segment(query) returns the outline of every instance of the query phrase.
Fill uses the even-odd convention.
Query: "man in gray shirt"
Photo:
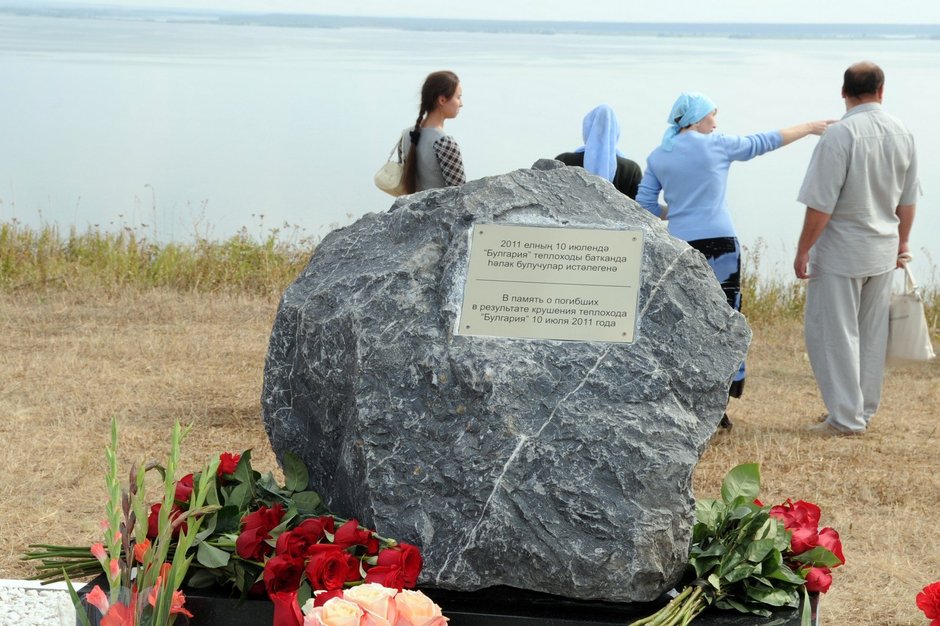
[[[808,206],[794,264],[796,277],[809,280],[806,292],[805,339],[810,361],[829,416],[814,428],[828,434],[862,434],[880,404],[888,330],[888,317],[893,269],[899,266],[899,255],[908,252],[908,242],[920,188],[913,136],[900,121],[881,110],[885,74],[872,62],[855,63],[845,71],[842,92],[847,112],[843,118],[828,128],[815,149],[797,200]]]

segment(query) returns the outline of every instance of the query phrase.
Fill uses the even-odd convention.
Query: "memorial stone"
[[[654,601],[677,582],[687,561],[694,510],[692,471],[726,408],[728,386],[746,351],[751,333],[742,315],[730,309],[712,272],[699,252],[669,235],[665,225],[598,177],[544,160],[530,169],[401,197],[384,213],[370,214],[326,236],[299,277],[285,291],[276,316],[265,365],[262,405],[265,426],[275,453],[294,452],[307,463],[313,484],[336,514],[355,518],[385,535],[418,545],[425,558],[420,586],[467,592],[500,585],[577,599],[621,602]],[[560,266],[566,280],[530,294],[498,283],[490,294],[490,314],[524,319],[478,334],[461,327],[471,258],[485,249],[502,250],[478,231],[492,226],[543,229],[553,248],[525,248],[525,236],[516,256],[490,257],[513,262]],[[630,237],[624,249],[602,249],[607,243],[583,243],[586,230]],[[558,338],[551,326],[571,331],[575,319],[592,320],[598,333]],[[539,283],[519,265],[508,265],[499,280]]]

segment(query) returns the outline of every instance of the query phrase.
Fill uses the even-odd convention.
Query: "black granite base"
[[[659,602],[630,604],[584,601],[504,587],[495,587],[474,592],[459,592],[427,588],[421,590],[438,604],[449,619],[449,626],[598,626],[616,624],[623,626],[652,613],[665,604],[668,597]],[[273,623],[273,604],[266,599],[250,600],[240,603],[238,599],[220,589],[184,589],[187,598],[186,607],[195,616],[187,621],[189,626],[266,626]],[[694,621],[694,626],[800,626],[800,610],[779,611],[768,619],[729,611],[708,610]],[[82,598],[97,584],[106,589],[106,583],[102,577],[87,584],[78,591]],[[818,626],[818,597],[812,595],[813,625]],[[88,613],[93,626],[99,625],[97,610],[92,608]]]
[[[449,626],[598,626],[613,624],[625,625],[653,613],[668,602],[667,596],[657,602],[628,604],[577,600],[504,587],[496,587],[473,592],[459,592],[425,588],[421,590],[443,608],[444,615],[450,618]],[[769,619],[730,611],[707,610],[693,622],[696,626],[800,626],[800,610],[789,609],[777,612]],[[813,624],[818,626],[818,598],[812,595],[811,602],[814,617]]]

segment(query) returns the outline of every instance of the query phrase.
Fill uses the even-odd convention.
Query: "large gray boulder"
[[[353,517],[382,534],[419,545],[425,557],[422,585],[467,591],[501,584],[575,598],[650,602],[675,585],[686,563],[695,507],[690,485],[693,470],[724,411],[730,380],[746,352],[751,333],[742,315],[731,310],[703,256],[669,234],[663,224],[601,179],[578,169],[540,160],[535,167],[450,188],[400,197],[386,213],[370,214],[324,238],[304,271],[283,295],[272,331],[265,367],[262,400],[264,424],[277,456],[290,449],[307,463],[314,485],[336,514]],[[644,239],[636,337],[633,344],[463,336],[454,334],[468,263],[467,228],[484,223],[642,230]]]

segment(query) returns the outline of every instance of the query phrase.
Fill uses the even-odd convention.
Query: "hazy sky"
[[[940,23],[940,3],[935,0],[901,0],[897,2],[878,0],[676,0],[641,2],[637,0],[586,0],[582,2],[567,0],[474,0],[430,2],[426,0],[119,0],[97,0],[96,4],[144,7],[169,7],[241,11],[305,13],[353,15],[502,19],[650,22],[686,22],[901,23],[905,24]],[[56,0],[55,4],[89,4],[88,0]]]

